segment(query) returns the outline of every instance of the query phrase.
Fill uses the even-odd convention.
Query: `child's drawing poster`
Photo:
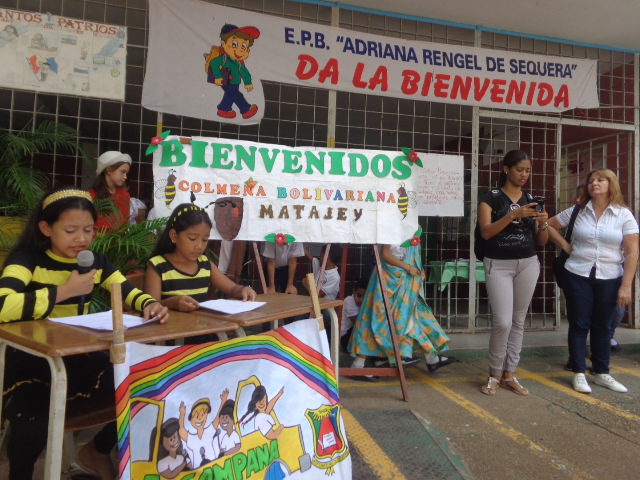
[[[0,8],[0,86],[44,92],[111,99],[124,101],[125,95],[127,27],[70,18],[46,13],[36,13]]]
[[[351,458],[338,396],[338,390],[325,333],[318,331],[317,320],[303,320],[267,333],[222,342],[176,347],[165,347],[127,343],[126,363],[115,365],[119,471],[121,480],[174,478],[179,480],[220,479],[351,479]]]

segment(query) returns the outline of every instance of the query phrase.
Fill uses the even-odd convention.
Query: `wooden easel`
[[[338,374],[348,376],[372,375],[383,376],[399,376],[404,401],[409,401],[407,386],[403,368],[401,355],[398,347],[398,343],[394,323],[390,315],[391,310],[384,277],[381,273],[382,269],[378,246],[374,243],[373,248],[376,261],[376,272],[380,282],[380,286],[382,290],[385,315],[388,324],[394,351],[394,356],[396,363],[396,367],[349,368],[340,368]],[[258,249],[257,242],[253,241],[253,248],[263,292],[266,293],[267,287]],[[321,267],[320,279],[318,283],[321,283],[329,251],[330,244],[327,244]],[[343,263],[347,260],[343,256]]]
[[[382,269],[379,251],[376,243],[373,247],[376,263],[376,271],[382,292],[385,315],[388,324],[393,346],[396,367],[352,368],[340,368],[340,375],[353,376],[369,375],[386,376],[399,376],[404,401],[409,401],[407,386],[402,364],[402,360],[398,345],[394,322],[390,315],[391,310],[386,286],[386,282],[382,273]]]
[[[318,323],[318,327],[320,331],[324,331],[324,322],[322,314],[319,303],[319,299],[316,287],[315,279],[313,273],[308,273],[307,278],[309,283],[310,291],[310,295],[312,302],[313,309],[313,313]]]
[[[261,260],[257,242],[253,240],[252,244],[256,263],[260,279],[263,292],[261,293],[267,293],[267,286]]]
[[[113,330],[113,337],[112,344],[110,348],[110,361],[114,364],[121,364],[125,362],[126,354],[126,347],[124,339],[123,314],[121,284],[113,284],[111,287],[111,299]]]

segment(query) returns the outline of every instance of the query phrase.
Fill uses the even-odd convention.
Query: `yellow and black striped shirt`
[[[57,287],[66,283],[72,271],[78,269],[76,259],[62,258],[49,251],[42,253],[20,252],[8,258],[0,279],[0,322],[76,316],[81,296],[73,297],[56,304]],[[141,311],[149,304],[155,302],[153,298],[130,284],[105,256],[94,253],[94,267],[96,271],[93,283],[109,291],[112,284],[122,284],[122,295],[125,302],[132,309]],[[86,300],[84,307],[84,313],[88,312],[90,301]]]
[[[174,296],[188,295],[198,302],[202,302],[208,300],[208,292],[210,284],[211,272],[211,265],[209,260],[205,255],[201,255],[198,259],[198,270],[192,276],[177,269],[161,254],[150,259],[149,263],[161,278],[161,300]]]

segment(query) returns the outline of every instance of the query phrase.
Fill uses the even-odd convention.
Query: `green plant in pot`
[[[44,163],[38,159],[40,154],[61,153],[79,155],[86,159],[87,155],[80,145],[77,131],[63,124],[49,121],[44,121],[34,128],[28,126],[16,133],[0,128],[0,189],[0,251],[6,253],[16,241],[28,216],[44,193],[50,186],[49,172],[35,167]],[[4,262],[4,256],[1,257],[0,264]]]

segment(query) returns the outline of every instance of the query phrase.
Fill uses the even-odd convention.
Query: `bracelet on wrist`
[[[544,225],[539,227],[539,230],[542,231],[547,230],[548,226],[549,225],[545,224]]]

